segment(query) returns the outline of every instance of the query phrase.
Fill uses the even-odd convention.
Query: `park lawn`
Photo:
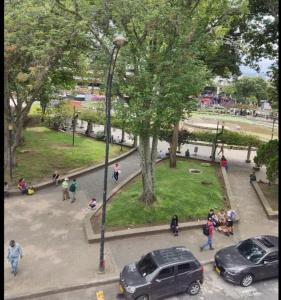
[[[84,137],[80,135],[75,135],[75,146],[72,148],[72,134],[54,131],[44,127],[32,127],[26,129],[24,134],[25,140],[25,144],[17,149],[17,167],[15,167],[13,177],[15,181],[22,177],[24,177],[28,183],[34,184],[44,180],[49,179],[55,170],[58,170],[61,175],[71,170],[101,163],[104,161],[105,151],[105,143],[91,138]],[[129,150],[127,147],[123,147],[124,152],[120,153],[120,146],[114,145],[110,145],[110,158],[116,157]]]
[[[142,190],[142,183],[139,176],[125,188],[120,191],[109,203],[107,210],[106,224],[109,229],[114,230],[114,228],[119,229],[123,227],[135,227],[146,224],[168,224],[173,214],[178,214],[180,222],[195,220],[199,218],[206,218],[210,208],[222,208],[226,206],[224,187],[222,181],[220,170],[218,165],[202,166],[200,161],[196,160],[177,159],[177,169],[169,169],[169,160],[165,160],[158,164],[156,170],[156,191],[157,201],[150,207],[145,207],[144,203],[141,203],[138,198]],[[187,171],[190,169],[200,169],[202,173],[192,174]],[[202,184],[201,181],[207,181],[212,183],[210,185]]]

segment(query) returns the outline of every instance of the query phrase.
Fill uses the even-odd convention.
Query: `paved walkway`
[[[184,245],[191,249],[201,262],[213,258],[214,252],[210,251],[199,252],[199,246],[205,239],[200,229],[181,232],[178,238],[166,233],[149,236],[110,241],[105,243],[106,274],[98,274],[99,254],[99,244],[88,244],[85,237],[82,226],[82,221],[85,215],[89,212],[86,207],[90,197],[95,196],[100,202],[102,198],[102,191],[103,169],[96,171],[78,178],[79,188],[76,201],[73,205],[68,201],[62,201],[61,187],[51,187],[41,191],[33,196],[19,196],[5,199],[5,233],[4,244],[6,257],[7,246],[10,239],[14,239],[22,245],[24,253],[24,259],[20,262],[19,273],[15,279],[11,273],[6,260],[4,265],[5,279],[5,298],[83,284],[111,278],[117,278],[123,265],[136,260],[142,255],[153,249],[175,245]],[[249,236],[262,233],[277,234],[278,223],[267,219],[259,201],[249,183],[248,177],[252,166],[244,163],[247,151],[225,150],[225,155],[229,160],[230,164],[229,173],[231,186],[238,205],[240,209],[241,219],[238,226],[235,226],[235,235],[230,238],[216,233],[215,240],[215,245],[217,249]],[[122,170],[120,181],[139,169],[139,154],[135,153],[121,161]],[[198,157],[209,157],[211,151],[210,147],[199,146]],[[109,191],[116,186],[111,177],[111,172],[109,172]],[[159,143],[159,149],[167,151],[167,143]],[[257,175],[264,178],[264,169]],[[193,145],[188,145],[189,150],[193,153]]]

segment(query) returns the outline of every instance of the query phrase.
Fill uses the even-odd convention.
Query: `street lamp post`
[[[113,41],[114,46],[113,47],[110,59],[109,69],[108,74],[106,88],[106,143],[105,154],[104,173],[103,196],[102,216],[101,225],[100,251],[99,272],[105,272],[104,248],[105,227],[106,213],[107,189],[108,166],[109,152],[109,145],[111,137],[110,134],[110,121],[111,101],[111,97],[112,81],[116,62],[119,50],[123,46],[128,42],[123,36],[117,36]]]

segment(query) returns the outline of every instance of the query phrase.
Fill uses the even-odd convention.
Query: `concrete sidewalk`
[[[106,272],[98,275],[99,255],[99,244],[88,244],[84,235],[82,224],[85,214],[90,213],[86,208],[90,197],[95,196],[101,202],[102,194],[102,188],[103,168],[93,173],[87,174],[78,178],[79,189],[76,202],[72,204],[67,201],[62,201],[61,187],[53,187],[43,190],[32,196],[22,196],[5,199],[5,258],[9,239],[14,239],[22,245],[24,257],[20,263],[18,276],[14,278],[10,271],[10,267],[6,260],[4,265],[5,277],[5,299],[46,291],[54,291],[64,288],[84,287],[102,281],[117,279],[123,265],[136,260],[142,255],[153,249],[181,245],[187,246],[201,262],[212,260],[215,251],[208,251],[200,252],[199,247],[206,239],[200,228],[181,232],[179,236],[175,237],[167,233],[109,241],[105,243]],[[252,165],[244,163],[247,151],[238,151],[230,150],[225,153],[230,162],[229,174],[231,187],[240,211],[240,219],[239,226],[235,225],[235,236],[227,237],[218,233],[215,236],[215,250],[231,244],[243,238],[259,234],[278,234],[278,221],[268,220],[254,191],[249,183],[249,175]],[[129,157],[121,161],[122,171],[120,181],[139,169],[138,153],[134,153]],[[201,146],[199,150],[199,156],[209,157],[210,147]],[[109,182],[108,191],[112,190],[115,185],[109,173]],[[167,150],[166,145],[160,142],[159,149]],[[256,174],[264,180],[264,170]]]

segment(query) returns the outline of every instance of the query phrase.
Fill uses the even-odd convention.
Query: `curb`
[[[5,297],[5,300],[25,300],[32,299],[38,297],[46,296],[65,292],[88,288],[97,286],[110,284],[113,283],[118,283],[119,279],[120,278],[116,276],[107,279],[95,281],[96,282],[90,282],[78,285],[72,286],[68,286],[61,288],[55,288],[52,290],[47,290],[40,292],[27,294],[11,297]],[[214,259],[204,261],[200,262],[203,266],[214,263]]]
[[[159,225],[147,227],[141,227],[137,228],[114,231],[107,231],[104,238],[106,241],[111,240],[118,239],[127,238],[149,234],[156,234],[170,231],[169,225]],[[94,243],[100,241],[100,234],[95,234],[93,229],[92,220],[102,207],[102,203],[100,203],[95,211],[86,215],[83,221],[83,227],[88,243]],[[225,185],[227,195],[231,208],[235,210],[237,214],[236,218],[235,223],[239,221],[239,211],[229,183],[228,175],[224,167],[220,167]],[[201,228],[206,222],[206,220],[199,220],[189,222],[181,223],[180,230],[195,229]],[[114,188],[108,198],[107,197],[107,202],[123,187],[127,185],[131,181],[142,172],[139,170],[128,177],[126,181]],[[161,159],[158,159],[156,163],[160,163]],[[206,160],[202,159],[202,161],[209,161],[211,160]],[[177,157],[185,158],[181,156]]]
[[[104,163],[102,163],[97,165],[84,168],[77,171],[72,170],[63,175],[66,176],[70,179],[81,176],[82,175],[95,171],[104,167]],[[111,159],[107,164],[111,164],[119,160],[121,160],[130,155],[137,150],[137,148],[133,148],[127,152],[115,158]],[[37,191],[41,190],[50,186],[54,185],[54,182],[51,180],[37,184],[33,185],[34,189]],[[7,192],[9,192],[9,197],[14,196],[21,195],[19,191],[14,189]]]

